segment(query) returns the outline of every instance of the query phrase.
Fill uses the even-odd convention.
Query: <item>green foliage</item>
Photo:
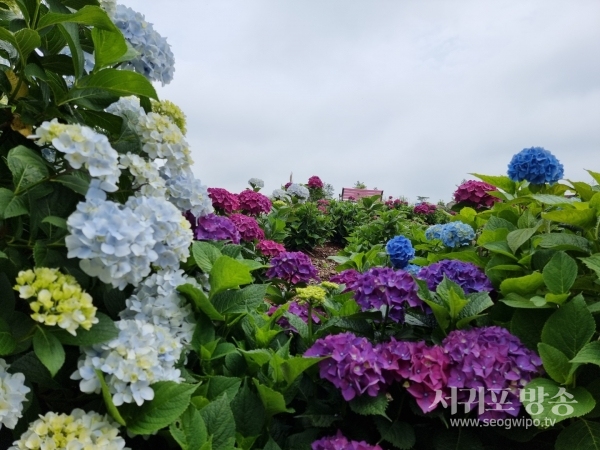
[[[332,232],[332,224],[330,216],[325,214],[319,210],[315,203],[309,202],[295,206],[289,218],[289,235],[285,238],[284,243],[286,249],[293,250],[310,250],[317,246],[324,244],[328,239]]]

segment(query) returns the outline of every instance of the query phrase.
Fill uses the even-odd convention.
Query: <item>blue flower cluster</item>
[[[396,236],[387,242],[386,246],[386,250],[390,257],[393,266],[398,269],[404,269],[415,256],[415,251],[410,240],[403,236]]]
[[[428,240],[432,240],[436,239],[441,240],[446,247],[453,248],[464,246],[468,246],[475,237],[475,233],[472,227],[459,221],[442,224],[437,224],[430,227],[426,230],[425,235]]]
[[[514,155],[508,166],[508,175],[510,179],[517,182],[525,180],[531,183],[540,185],[547,183],[551,184],[555,183],[564,176],[564,170],[563,166],[553,154],[543,148],[539,147],[526,148]]]

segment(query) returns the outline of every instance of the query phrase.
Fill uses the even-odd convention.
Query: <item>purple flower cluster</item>
[[[254,192],[253,190],[247,189],[238,194],[238,198],[241,211],[252,216],[257,216],[263,213],[267,214],[271,211],[272,205],[270,200],[264,195],[258,192]]]
[[[286,251],[285,247],[281,244],[271,240],[261,240],[256,246],[256,248],[262,255],[270,257],[275,257],[282,253]]]
[[[478,292],[490,292],[493,288],[489,279],[481,269],[471,263],[455,260],[442,260],[442,261],[423,267],[419,272],[417,277],[427,282],[428,287],[431,291],[435,291],[437,287],[443,280],[444,276],[460,286],[464,290],[466,294]]]
[[[374,267],[359,276],[353,284],[353,288],[356,300],[363,310],[380,310],[385,306],[388,310],[388,317],[395,322],[403,322],[404,318],[404,311],[407,306],[414,307],[418,306],[423,307],[423,303],[417,295],[417,286],[412,276],[405,271],[382,267]]]
[[[353,269],[347,269],[335,275],[330,277],[330,281],[334,283],[340,284],[344,284],[346,287],[343,292],[347,292],[355,289],[355,284],[357,280],[361,275],[361,273]]]
[[[264,239],[264,234],[263,230],[259,227],[258,222],[254,218],[241,214],[238,213],[230,215],[230,219],[235,225],[239,233],[242,240],[247,241],[260,240]]]
[[[313,176],[311,177],[310,177],[307,184],[308,188],[314,189],[323,188],[324,185],[321,179],[317,176]]]
[[[298,317],[306,323],[308,323],[308,303],[298,304],[295,300],[289,303],[287,312],[294,315]],[[289,322],[286,318],[282,316],[277,320],[277,324],[285,329],[289,329],[297,333],[297,331]],[[320,320],[318,314],[324,314],[323,310],[319,308],[314,308],[312,314],[313,323],[320,323]],[[267,311],[267,315],[271,316],[273,313],[279,309],[281,305],[274,305]]]
[[[311,444],[311,450],[382,450],[379,445],[372,445],[368,444],[364,441],[350,441],[338,430],[337,434],[333,436],[324,437],[316,441]]]
[[[225,189],[221,188],[208,188],[207,190],[213,206],[217,211],[229,214],[240,209],[240,204],[238,198],[236,194],[231,193]]]
[[[319,210],[324,213],[327,213],[327,207],[329,206],[330,202],[329,200],[325,199],[321,199],[317,201],[318,207]]]
[[[303,283],[307,283],[312,279],[318,279],[317,271],[308,256],[301,252],[284,252],[273,258],[270,262],[272,266],[267,270],[266,275],[269,279],[277,278],[292,284]]]
[[[497,191],[496,187],[485,182],[473,180],[469,180],[460,185],[453,194],[455,202],[459,203],[479,209],[492,207],[494,203],[500,201],[500,199],[489,194],[488,191]]]
[[[229,240],[236,245],[240,242],[240,234],[236,226],[233,221],[226,217],[209,214],[198,218],[196,227],[194,229],[194,235],[197,240]]]
[[[405,201],[398,199],[394,199],[391,195],[385,203],[386,206],[391,209],[396,209],[402,206],[406,206],[408,203]]]
[[[416,214],[430,215],[435,213],[437,209],[437,206],[435,205],[424,202],[414,206],[413,212]]]
[[[286,184],[285,182],[284,188],[286,191],[288,187],[292,185],[292,182],[287,182]]]

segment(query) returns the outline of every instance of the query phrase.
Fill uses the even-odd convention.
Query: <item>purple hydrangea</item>
[[[271,267],[266,271],[266,276],[271,279],[275,278],[280,279],[292,284],[303,283],[307,283],[312,279],[318,279],[317,271],[308,256],[301,252],[284,252],[271,259]]]
[[[435,291],[437,287],[443,280],[444,276],[460,286],[466,294],[478,292],[490,292],[493,288],[489,279],[481,269],[471,263],[455,260],[444,260],[422,268],[417,277],[427,282],[428,287],[431,291]]]
[[[240,209],[240,204],[238,198],[236,194],[231,193],[225,189],[221,188],[208,188],[207,190],[210,198],[211,198],[213,206],[216,210],[224,213],[229,214]]]
[[[482,181],[470,180],[461,184],[453,194],[455,202],[479,209],[492,207],[494,203],[500,201],[500,199],[489,194],[488,191],[497,191],[496,187]]]
[[[430,215],[435,213],[437,209],[437,206],[435,205],[424,202],[414,206],[413,212],[416,214]]]
[[[393,266],[398,269],[404,269],[415,256],[415,251],[410,240],[404,236],[396,236],[386,243],[386,251],[390,257]]]
[[[401,270],[396,271],[390,268],[375,267],[360,275],[353,286],[357,303],[361,306],[363,310],[381,310],[384,306],[388,308],[388,317],[395,322],[403,322],[404,318],[404,311],[406,307],[422,307],[423,303],[417,295],[417,285],[410,274]]]
[[[325,187],[321,179],[317,176],[311,176],[308,181],[308,182],[307,186],[312,189],[316,189]]]
[[[234,223],[239,233],[242,240],[247,241],[260,240],[264,239],[264,232],[259,226],[257,221],[253,218],[239,213],[235,213],[230,216],[231,221]]]
[[[337,434],[333,436],[324,437],[316,441],[311,444],[311,450],[382,450],[379,445],[372,445],[368,444],[364,441],[350,441],[338,430]]]
[[[272,206],[271,202],[267,197],[260,193],[247,189],[238,194],[238,198],[241,211],[252,216],[257,216],[263,213],[270,213]]]
[[[469,389],[483,388],[485,408],[491,410],[479,415],[479,419],[500,419],[509,416],[517,416],[520,409],[519,390],[542,372],[542,362],[538,355],[524,346],[518,338],[505,329],[497,326],[491,326],[464,330],[456,330],[449,333],[442,343],[443,351],[449,358],[447,388],[456,388],[459,403],[466,403],[469,399]],[[477,400],[471,399],[470,407],[477,410]],[[505,399],[501,398],[502,391],[509,393]]]
[[[347,269],[335,275],[330,277],[330,281],[334,283],[340,284],[344,284],[346,287],[343,292],[347,292],[353,290],[355,285],[356,280],[361,276],[361,273],[353,269]]]
[[[270,257],[275,257],[282,253],[286,251],[285,247],[281,244],[271,240],[261,240],[256,246],[256,248],[262,255]]]
[[[519,182],[525,180],[532,184],[536,184],[540,185],[546,183],[553,184],[560,180],[564,175],[564,170],[563,166],[553,154],[541,147],[533,147],[525,149],[514,155],[508,166],[508,175],[511,180]]]
[[[233,221],[226,217],[209,214],[199,218],[194,229],[194,235],[197,240],[229,240],[236,245],[240,242],[240,234]]]

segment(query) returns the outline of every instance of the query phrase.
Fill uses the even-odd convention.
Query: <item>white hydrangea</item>
[[[103,372],[105,380],[111,392],[113,401],[116,406],[134,402],[140,407],[145,401],[154,399],[154,392],[150,385],[159,381],[168,381],[181,382],[181,372],[174,367],[181,355],[182,345],[180,341],[169,333],[169,329],[139,320],[122,320],[115,323],[119,331],[118,337],[107,343],[82,348],[85,356],[78,361],[78,370],[71,375],[71,379],[80,380],[80,390],[85,393],[100,392],[101,386],[95,370]]]
[[[173,336],[181,340],[183,344],[190,344],[195,327],[195,322],[191,306],[187,303],[185,299],[176,289],[179,285],[188,283],[195,284],[195,280],[185,277],[183,270],[175,271],[161,271],[150,276],[134,291],[133,295],[126,300],[126,309],[119,314],[122,319],[136,319],[167,328]]]
[[[175,125],[171,119],[166,116],[151,112],[138,118],[138,122],[136,126],[136,130],[142,142],[142,150],[148,154],[150,158],[155,159],[160,158],[166,160],[166,165],[171,168],[178,169],[191,166],[193,163],[189,146],[181,130]]]
[[[290,197],[285,190],[281,189],[276,189],[272,192],[271,196],[273,199],[278,200],[286,201],[290,199]]]
[[[143,196],[164,197],[166,194],[166,187],[164,179],[160,175],[158,166],[154,162],[149,161],[144,158],[132,153],[128,153],[125,155],[120,155],[120,169],[129,169],[129,172],[134,176],[133,188],[136,192],[136,196]]]
[[[146,115],[145,111],[141,106],[139,98],[135,96],[129,96],[125,97],[122,97],[116,102],[108,106],[105,111],[111,114],[127,119],[130,124],[135,127],[139,120],[139,118]]]
[[[70,235],[65,238],[69,258],[81,258],[80,267],[86,274],[97,277],[103,282],[122,289],[129,283],[136,284],[150,274],[150,264],[158,260],[159,256],[154,249],[157,243],[154,237],[154,230],[151,223],[145,220],[139,220],[137,213],[130,208],[106,200],[106,194],[97,187],[93,180],[86,197],[86,201],[78,204],[76,209],[66,221]]]
[[[30,424],[27,430],[21,436],[8,450],[57,450],[61,449],[78,450],[92,449],[99,450],[132,450],[125,447],[125,441],[119,434],[118,425],[108,417],[94,412],[86,412],[80,409],[74,409],[70,415],[49,412]]]
[[[99,0],[100,7],[105,10],[109,17],[113,17],[114,16],[116,12],[117,4],[116,0]]]
[[[66,154],[65,158],[74,169],[86,168],[92,177],[101,180],[101,189],[110,192],[116,192],[120,173],[118,166],[118,153],[111,146],[106,136],[96,132],[91,128],[75,124],[60,124],[56,118],[42,123],[30,138],[37,139],[37,144],[41,146],[50,143],[59,151]]]
[[[310,195],[309,189],[304,186],[295,183],[290,185],[287,189],[287,193],[290,195],[298,197],[299,199],[303,200],[307,199]]]
[[[26,399],[26,394],[30,392],[30,389],[24,385],[25,377],[22,373],[11,374],[7,372],[9,366],[4,359],[0,359],[0,430],[3,425],[10,429],[14,429],[19,419],[22,417],[23,405]]]
[[[250,178],[248,181],[249,185],[253,188],[259,187],[257,188],[263,188],[264,186],[264,182],[262,179],[256,178]]]
[[[153,249],[158,256],[155,262],[156,265],[164,269],[178,269],[180,262],[186,261],[189,256],[189,248],[193,240],[193,235],[190,223],[176,207],[166,199],[159,197],[130,197],[125,206],[133,211],[138,221],[143,222],[153,230],[153,238],[156,243]]]
[[[166,180],[167,196],[170,202],[174,204],[180,211],[191,211],[196,218],[215,212],[211,200],[208,194],[207,187],[200,182],[194,175],[190,168],[175,171],[171,170],[167,167],[163,167],[160,172],[162,177]]]

